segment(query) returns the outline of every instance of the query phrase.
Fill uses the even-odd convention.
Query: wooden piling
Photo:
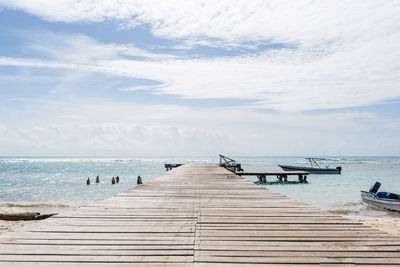
[[[327,213],[269,190],[216,165],[210,164],[187,164],[138,186],[99,203],[95,203],[0,235],[0,265],[19,266],[88,266],[220,266],[224,265],[237,266],[265,265],[278,266],[336,265],[373,265],[400,266],[400,242],[398,237],[394,237],[351,220]]]

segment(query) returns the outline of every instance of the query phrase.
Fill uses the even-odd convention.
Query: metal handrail
[[[241,169],[241,164],[236,162],[236,161],[228,157],[224,156],[220,154],[219,153],[220,159],[220,167],[223,167],[227,169],[232,172],[241,171],[243,171],[242,167]]]
[[[222,161],[224,161],[226,164],[231,165],[231,163],[236,163],[236,161],[228,157],[224,156],[220,154],[219,153],[220,159],[220,165],[224,164],[223,163]]]

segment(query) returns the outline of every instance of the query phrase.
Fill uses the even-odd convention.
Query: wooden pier
[[[369,266],[400,266],[400,238],[392,236],[345,218],[327,213],[269,190],[214,164],[185,164],[141,185],[126,191],[99,203],[83,207],[71,212],[58,215],[22,228],[0,235],[0,266],[179,266],[248,266],[252,265],[265,266],[312,266],[319,265],[352,266],[356,265]]]
[[[185,164],[170,163],[166,163],[165,165],[164,163],[164,166],[166,170],[166,171],[173,170],[171,169],[179,167]]]
[[[307,183],[307,175],[309,175],[309,173],[308,172],[300,171],[290,171],[270,172],[253,172],[239,171],[241,172],[236,172],[234,173],[240,176],[256,176],[259,180],[259,182],[266,183],[267,181],[267,176],[275,176],[277,177],[279,182],[288,182],[288,176],[298,176],[298,182],[301,183]]]

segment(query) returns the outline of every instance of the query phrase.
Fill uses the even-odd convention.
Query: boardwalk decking
[[[231,266],[249,265],[253,264],[279,266],[347,265],[400,266],[400,239],[396,238],[353,221],[329,214],[261,187],[222,168],[211,164],[187,164],[168,172],[144,184],[119,194],[98,204],[84,207],[73,212],[62,214],[0,236],[0,265],[45,266],[98,266],[131,265],[144,266],[217,266],[227,264]]]

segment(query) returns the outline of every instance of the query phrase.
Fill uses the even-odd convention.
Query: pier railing
[[[234,160],[228,157],[224,156],[220,154],[219,153],[220,158],[220,162],[219,166],[222,167],[223,167],[232,172],[243,171],[244,171],[242,168],[240,163],[238,163]]]

